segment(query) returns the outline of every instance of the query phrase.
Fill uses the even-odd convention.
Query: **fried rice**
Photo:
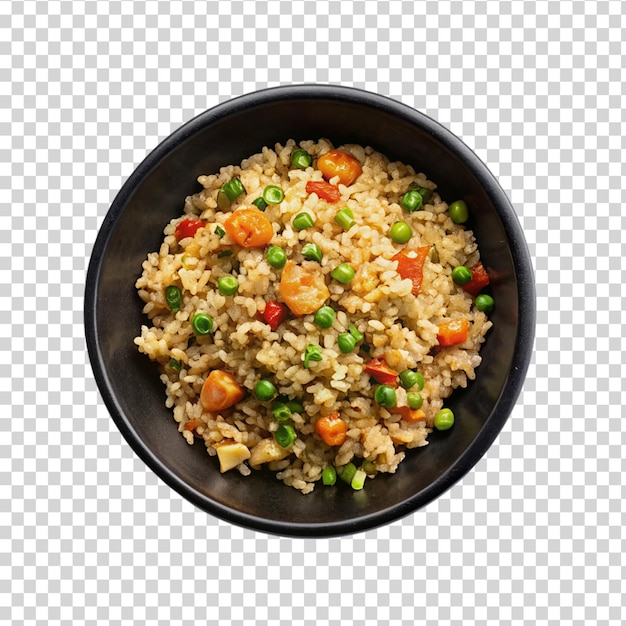
[[[468,386],[481,362],[479,351],[492,322],[476,305],[475,296],[487,279],[475,289],[475,276],[486,276],[473,232],[452,217],[435,184],[410,166],[390,160],[372,148],[348,143],[337,148],[359,166],[357,178],[346,183],[316,167],[321,157],[336,149],[328,140],[277,143],[242,161],[198,178],[203,190],[184,199],[182,214],[166,224],[160,249],[148,255],[136,284],[147,320],[135,342],[140,351],[159,364],[166,400],[180,433],[190,444],[204,445],[222,471],[238,471],[245,477],[264,467],[274,472],[278,479],[306,494],[319,482],[330,484],[349,467],[363,477],[395,472],[409,449],[427,445],[436,417],[454,390]],[[389,236],[397,221],[410,227],[410,239],[400,244]],[[402,202],[410,190],[420,191],[422,205],[408,212]],[[451,276],[454,268],[469,267],[472,283],[460,286]],[[255,242],[255,223],[271,224],[270,235]],[[268,203],[259,201],[268,186],[282,191]],[[232,216],[259,218],[252,226],[238,225]],[[284,251],[283,265],[267,254],[271,247]],[[315,314],[323,305],[328,316],[321,326]],[[295,150],[305,155],[305,163],[291,164]],[[337,219],[337,213],[347,208],[348,220]],[[340,265],[348,274],[335,273]],[[232,181],[241,185],[232,193]],[[450,327],[461,332],[444,333]]]

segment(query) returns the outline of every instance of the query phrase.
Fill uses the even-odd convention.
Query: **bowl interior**
[[[504,424],[519,394],[529,360],[534,324],[534,300],[532,270],[521,231],[506,196],[474,154],[440,125],[395,101],[354,90],[304,86],[268,90],[233,100],[195,118],[162,143],[134,172],[114,201],[95,244],[87,281],[85,319],[90,357],[102,396],[123,435],[146,463],[173,488],[210,514],[256,529],[290,535],[336,535],[376,526],[409,513],[444,492],[479,460]],[[190,447],[178,433],[170,410],[164,406],[165,394],[155,366],[136,350],[133,340],[146,320],[134,286],[147,252],[159,249],[164,224],[181,213],[185,196],[199,190],[198,175],[214,172],[280,141],[328,138],[336,145],[346,142],[372,146],[394,160],[405,161],[437,183],[447,201],[464,198],[471,208],[472,220],[468,226],[475,231],[484,264],[490,271],[496,307],[490,318],[495,323],[482,350],[483,361],[475,381],[448,402],[458,418],[452,431],[432,433],[429,446],[409,452],[395,475],[380,475],[358,493],[345,488],[318,488],[306,497],[280,483],[270,472],[261,471],[246,479],[235,472],[219,474],[216,459],[209,457],[200,442]]]

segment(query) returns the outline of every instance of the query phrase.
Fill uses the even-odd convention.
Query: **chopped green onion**
[[[192,327],[194,331],[197,335],[205,335],[210,334],[213,330],[213,319],[208,315],[204,313],[196,313],[192,319]]]
[[[219,236],[220,238],[224,236],[226,233],[222,226],[218,224],[215,228],[215,234]]]
[[[260,197],[256,199],[251,203],[255,206],[260,210],[264,212],[267,207],[267,203],[264,199],[263,197]]]
[[[301,169],[305,169],[311,165],[312,161],[312,157],[306,150],[302,149],[295,149],[291,156],[291,164],[294,168]]]
[[[239,287],[239,283],[235,277],[231,275],[227,275],[219,278],[217,284],[218,290],[222,295],[227,296],[231,296],[237,293]]]
[[[353,490],[361,490],[364,486],[367,476],[366,472],[359,468],[355,473],[350,483]]]
[[[303,414],[304,410],[304,406],[298,401],[296,400],[291,400],[286,402],[286,406],[289,408],[292,413],[296,413]]]
[[[304,356],[304,360],[303,364],[305,368],[309,368],[309,361],[322,361],[322,351],[319,345],[312,344],[308,344],[305,350]]]
[[[268,185],[264,190],[262,196],[263,200],[269,205],[279,204],[284,198],[284,193],[282,189],[278,186],[274,185]]]
[[[275,433],[275,438],[278,444],[283,448],[287,448],[293,444],[297,440],[297,435],[294,427],[290,424],[281,424]]]
[[[338,212],[335,216],[336,223],[340,225],[344,230],[348,230],[356,223],[351,209],[347,207]]]
[[[229,209],[231,202],[226,193],[220,188],[217,195],[217,204],[219,209],[223,211]]]
[[[237,199],[240,195],[246,191],[241,181],[237,176],[226,183],[222,186],[221,190],[227,197],[231,202]]]
[[[181,361],[171,358],[168,364],[169,368],[174,372],[177,373],[181,370],[182,366],[182,365]]]
[[[266,255],[267,261],[273,268],[277,269],[281,269],[286,264],[287,258],[285,251],[279,246],[272,245],[268,249]]]
[[[369,460],[366,460],[362,463],[361,468],[366,474],[371,475],[376,474],[377,471],[373,461]]]
[[[268,401],[274,398],[277,392],[275,385],[271,381],[264,379],[260,379],[255,385],[254,389],[254,393],[258,400],[263,401]]]
[[[331,277],[341,283],[346,284],[351,282],[355,275],[355,270],[347,263],[342,263],[335,268],[331,273]]]
[[[217,255],[218,258],[226,258],[232,256],[232,250],[227,250],[221,250]]]
[[[392,386],[388,385],[380,385],[375,389],[374,399],[376,403],[385,408],[393,408],[396,404],[396,394],[395,390]]]
[[[302,249],[302,253],[305,259],[320,262],[322,261],[323,255],[322,251],[318,244],[309,242],[304,245]]]
[[[292,412],[288,405],[283,402],[275,402],[271,410],[272,416],[279,422],[285,422],[290,420]]]
[[[307,212],[299,212],[293,219],[293,224],[294,228],[298,231],[306,229],[312,227],[314,223],[313,217]]]
[[[350,462],[338,470],[338,475],[340,479],[347,483],[351,483],[357,471],[357,469],[354,463]]]
[[[341,352],[345,354],[350,353],[354,349],[356,345],[356,341],[353,335],[349,333],[341,333],[337,339],[338,346]]]
[[[173,312],[180,310],[182,302],[182,294],[180,288],[174,285],[171,285],[166,288],[165,292],[165,296],[166,302],[170,310]]]
[[[423,198],[419,191],[415,189],[411,189],[405,193],[401,200],[401,204],[402,208],[408,212],[413,212],[418,210],[422,207]]]
[[[335,485],[337,478],[337,474],[336,469],[331,465],[327,465],[324,469],[322,473],[322,483],[327,486],[331,486]]]

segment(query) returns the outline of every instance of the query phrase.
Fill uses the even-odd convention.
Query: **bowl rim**
[[[115,424],[126,441],[146,465],[171,488],[200,509],[220,519],[245,528],[277,535],[297,537],[330,537],[357,533],[382,526],[405,517],[430,503],[452,487],[475,466],[488,450],[507,421],[521,393],[533,352],[536,318],[536,299],[534,273],[530,254],[519,220],[509,199],[484,162],[457,136],[433,118],[403,103],[386,96],[358,88],[339,85],[305,83],[265,88],[240,95],[220,103],[200,113],[176,129],[147,154],[126,180],[111,204],[98,231],[92,250],[86,277],[83,314],[88,355],[99,392]],[[334,100],[382,110],[426,130],[440,143],[457,154],[492,199],[510,243],[516,277],[519,305],[518,333],[515,339],[514,354],[506,385],[495,405],[491,415],[469,446],[451,467],[426,488],[403,501],[376,512],[364,515],[356,519],[319,523],[298,523],[262,518],[227,507],[197,492],[166,467],[146,445],[127,420],[113,392],[99,343],[97,317],[97,295],[103,256],[115,225],[138,183],[175,147],[199,130],[217,121],[247,108],[296,98],[316,100]]]

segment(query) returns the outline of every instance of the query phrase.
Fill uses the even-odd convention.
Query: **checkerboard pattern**
[[[625,466],[626,426],[619,409],[623,406],[625,229],[623,206],[626,67],[623,4],[617,1],[304,0],[166,1],[23,0],[0,5],[0,328],[0,397],[5,408],[0,430],[0,623],[16,625],[193,624],[299,624],[320,626],[359,623],[450,625],[621,625],[626,617]],[[93,242],[112,199],[128,175],[156,144],[189,118],[220,102],[259,88],[296,82],[346,84],[388,95],[436,118],[471,146],[496,175],[518,212],[535,263],[538,299],[536,347],[525,388],[507,426],[473,471],[434,503],[399,522],[358,535],[324,540],[284,539],[248,531],[211,518],[171,491],[140,462],[115,428],[99,396],[86,353],[82,322],[84,279]]]

